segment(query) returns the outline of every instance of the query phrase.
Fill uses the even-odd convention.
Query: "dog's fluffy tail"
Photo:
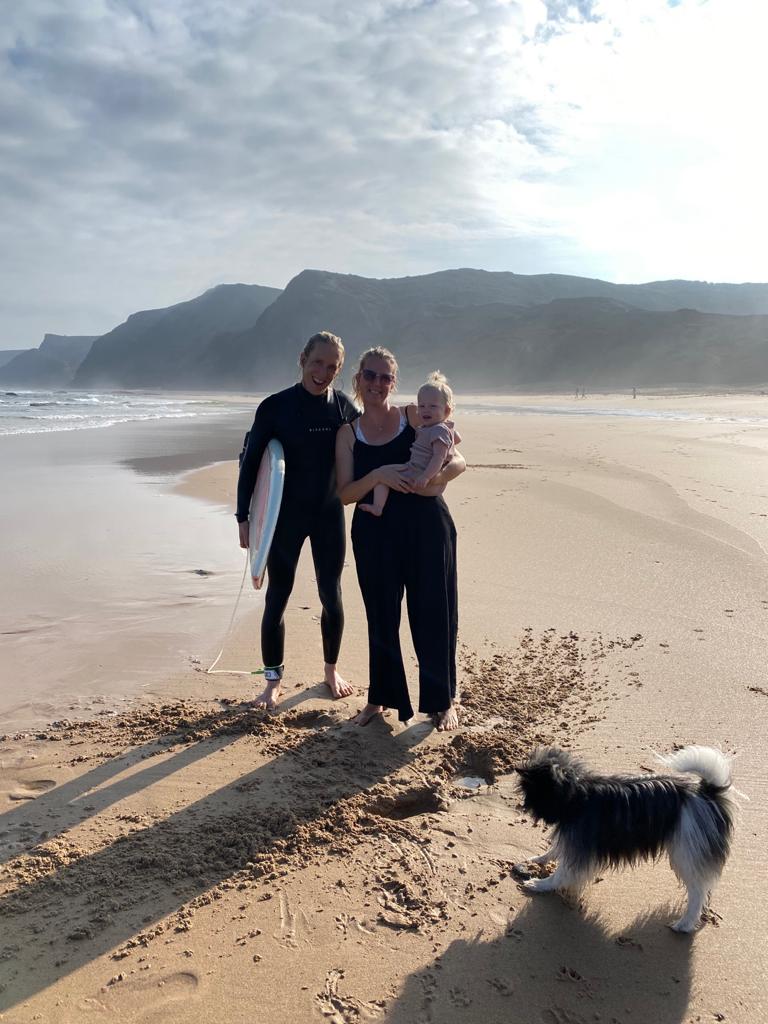
[[[698,775],[703,782],[716,789],[723,791],[731,788],[732,776],[731,759],[715,748],[696,745],[691,745],[665,756],[657,755],[659,760],[668,768],[674,771]]]

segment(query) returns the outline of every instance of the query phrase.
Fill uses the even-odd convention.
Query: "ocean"
[[[102,392],[58,390],[17,390],[0,391],[0,435],[40,433],[104,428],[125,423],[169,419],[197,419],[253,409],[254,402],[239,401],[235,398],[124,391]]]
[[[0,436],[97,429],[123,424],[162,420],[198,420],[242,413],[252,413],[256,400],[223,395],[217,396],[128,391],[98,392],[58,390],[8,390],[0,393]],[[701,410],[625,404],[618,396],[600,396],[599,403],[592,404],[589,399],[573,401],[515,404],[513,396],[498,405],[488,398],[475,401],[472,395],[464,401],[458,396],[456,415],[494,412],[509,415],[529,415],[619,417],[657,420],[743,424],[768,422],[768,402],[765,415],[735,415]]]
[[[506,404],[495,404],[491,401],[476,402],[468,401],[457,403],[456,416],[493,413],[508,415],[536,415],[626,418],[641,420],[654,420],[674,422],[695,422],[721,424],[768,424],[768,398],[766,402],[766,415],[740,415],[681,409],[633,407],[621,404],[611,405],[592,405],[587,401],[580,400],[558,405],[529,403],[524,405]]]

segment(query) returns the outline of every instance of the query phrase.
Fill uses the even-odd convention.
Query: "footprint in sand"
[[[512,984],[504,979],[499,977],[494,977],[487,980],[489,985],[497,991],[501,995],[505,997],[513,996],[514,992],[514,988]]]
[[[101,1004],[109,1011],[114,1012],[119,1020],[139,1024],[160,1024],[173,1019],[173,1012],[168,1005],[194,997],[201,983],[198,975],[192,970],[167,974],[120,980],[120,974],[110,981],[101,997]]]
[[[285,894],[281,892],[279,896],[279,912],[280,920],[279,931],[273,931],[273,937],[279,944],[297,950],[301,945],[308,946],[313,946],[312,934],[316,928],[310,921],[303,909],[294,910]]]
[[[9,794],[9,799],[18,801],[34,799],[42,793],[47,791],[56,786],[56,781],[48,779],[43,779],[24,782],[16,779],[16,786]]]
[[[542,1011],[541,1018],[544,1024],[585,1024],[584,1018],[557,1006]]]
[[[315,729],[319,730],[328,726],[337,724],[342,720],[339,715],[319,709],[311,709],[303,711],[289,711],[283,716],[282,724],[289,728],[300,729]]]
[[[449,998],[452,1004],[459,1007],[469,1007],[472,1003],[472,998],[466,989],[457,986],[449,989]]]
[[[363,1002],[352,996],[345,996],[340,991],[340,983],[345,979],[345,972],[343,968],[335,968],[327,972],[323,991],[315,995],[315,1003],[320,1015],[324,1018],[338,1023],[365,1020],[377,1019],[384,1013],[385,1004],[380,999],[369,1002]]]

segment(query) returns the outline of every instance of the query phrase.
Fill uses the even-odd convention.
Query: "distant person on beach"
[[[402,597],[406,595],[410,628],[419,666],[419,711],[431,716],[438,730],[449,730],[457,727],[455,656],[458,624],[455,527],[442,495],[447,483],[465,469],[464,458],[457,452],[427,485],[417,488],[407,469],[420,420],[416,406],[398,407],[391,403],[399,372],[395,358],[386,348],[372,348],[362,355],[354,381],[355,394],[364,409],[360,418],[338,430],[336,452],[339,495],[344,504],[358,503],[352,520],[352,540],[358,578],[366,610],[369,642],[369,676],[368,703],[352,721],[363,727],[387,708],[396,708],[401,722],[413,718],[399,638]],[[390,491],[380,516],[363,512],[359,503],[373,504],[373,490],[384,484]]]
[[[344,623],[340,579],[345,557],[345,523],[343,509],[337,493],[335,473],[335,437],[340,426],[352,422],[359,414],[351,399],[331,386],[344,364],[344,347],[340,338],[325,330],[310,337],[299,357],[301,380],[290,388],[265,398],[258,406],[242,460],[237,489],[237,514],[240,547],[249,548],[249,507],[262,455],[270,439],[280,440],[285,454],[285,480],[281,507],[267,563],[268,582],[261,627],[261,647],[266,687],[253,704],[274,710],[281,695],[284,666],[284,613],[293,587],[299,555],[306,539],[310,540],[321,606],[321,629],[324,657],[324,679],[334,698],[346,697],[354,691],[336,670]]]
[[[453,393],[444,375],[437,370],[428,376],[427,380],[420,388],[417,395],[417,407],[420,424],[415,430],[415,440],[411,448],[410,459],[404,471],[415,490],[426,487],[443,467],[449,462],[455,451],[455,445],[461,442],[461,438],[449,417],[453,407]],[[358,503],[358,509],[381,517],[390,489],[384,484],[378,484],[373,488],[373,503]]]

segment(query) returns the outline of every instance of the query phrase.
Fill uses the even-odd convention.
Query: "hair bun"
[[[422,388],[432,388],[438,391],[441,395],[447,406],[453,407],[453,392],[445,375],[437,369],[428,374],[426,379],[419,389],[420,392]]]
[[[433,385],[443,385],[448,384],[448,380],[444,374],[441,371],[437,370],[429,373],[425,382],[425,383]]]

